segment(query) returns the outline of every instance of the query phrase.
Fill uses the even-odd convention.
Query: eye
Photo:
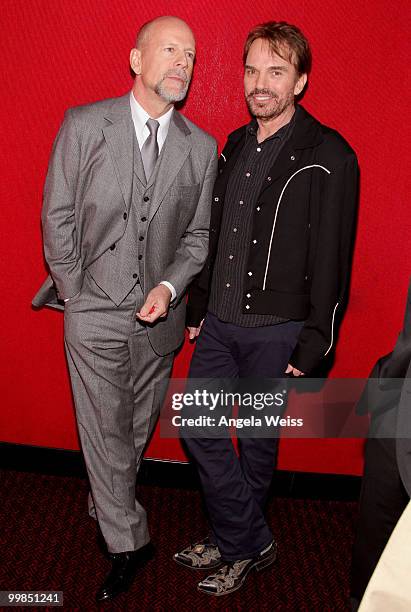
[[[186,51],[186,55],[190,58],[190,60],[194,61],[195,55],[193,52],[189,51],[187,53]]]
[[[166,46],[165,51],[172,53],[174,51],[174,47],[167,47]]]
[[[246,71],[245,71],[247,75],[251,76],[251,75],[255,74],[255,69],[251,68],[246,68]]]

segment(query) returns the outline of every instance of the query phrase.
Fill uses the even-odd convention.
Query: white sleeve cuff
[[[161,281],[159,284],[165,285],[170,291],[171,293],[171,303],[176,297],[176,291],[173,285],[170,283],[166,281]]]

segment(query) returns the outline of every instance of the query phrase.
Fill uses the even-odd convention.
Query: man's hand
[[[295,368],[290,364],[288,364],[285,374],[291,374],[295,377],[303,376],[306,374],[296,368]]]
[[[201,324],[197,327],[188,326],[187,329],[189,333],[189,340],[195,340],[198,336],[201,330],[204,320],[204,319],[199,323]]]
[[[137,318],[145,322],[152,323],[159,318],[163,318],[167,316],[168,311],[171,298],[171,291],[164,285],[160,284],[153,288],[149,293],[144,304],[139,312],[135,313]]]

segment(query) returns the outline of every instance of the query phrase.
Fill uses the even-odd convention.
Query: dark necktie
[[[148,119],[146,124],[150,132],[149,136],[145,141],[142,147],[141,152],[142,160],[144,168],[146,179],[147,184],[156,164],[159,152],[157,140],[157,133],[159,126],[159,122],[153,119]]]

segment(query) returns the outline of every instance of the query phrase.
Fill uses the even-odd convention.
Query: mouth
[[[266,90],[264,91],[257,91],[252,92],[248,95],[248,99],[253,101],[258,104],[263,104],[268,102],[272,100],[274,101],[278,98],[271,92]]]
[[[187,81],[183,78],[176,75],[167,75],[166,77],[167,79],[175,81],[183,85],[185,85]]]

